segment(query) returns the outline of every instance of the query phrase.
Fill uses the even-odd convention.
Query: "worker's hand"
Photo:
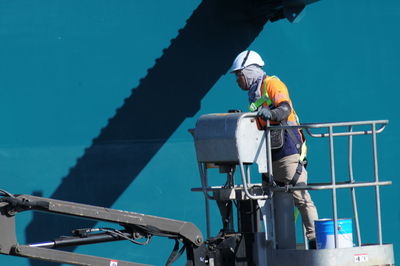
[[[270,120],[272,116],[271,111],[267,108],[263,108],[261,109],[257,112],[257,116],[259,116],[265,120]]]

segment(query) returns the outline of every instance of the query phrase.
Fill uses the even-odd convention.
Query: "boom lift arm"
[[[193,261],[193,252],[200,250],[203,243],[203,236],[199,229],[193,224],[188,222],[124,211],[46,198],[27,195],[13,195],[1,189],[2,198],[0,198],[0,254],[4,254],[77,265],[144,265],[141,264],[86,255],[52,249],[58,247],[71,246],[121,240],[129,240],[134,243],[143,245],[148,244],[152,236],[161,236],[175,239],[176,243],[173,252],[166,264],[172,263],[186,247],[188,262]],[[73,236],[61,238],[47,242],[23,245],[17,242],[15,231],[15,215],[20,212],[32,210],[96,220],[114,223],[124,227],[124,230],[106,228],[90,229],[78,229],[73,231]],[[178,254],[179,241],[183,242],[184,246]],[[142,238],[146,238],[146,241],[137,241]]]

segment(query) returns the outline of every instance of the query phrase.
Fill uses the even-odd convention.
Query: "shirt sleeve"
[[[285,102],[291,103],[290,102],[290,100],[287,87],[286,86],[283,82],[276,78],[271,78],[273,79],[270,79],[267,85],[267,90],[269,97],[272,101],[275,107],[277,107],[280,103]]]

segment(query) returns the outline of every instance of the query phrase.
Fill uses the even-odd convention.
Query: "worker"
[[[286,86],[278,77],[267,75],[263,70],[264,62],[259,54],[253,51],[248,50],[240,53],[233,62],[230,72],[235,74],[237,83],[241,89],[248,92],[249,106],[249,110],[253,112],[257,112],[257,116],[261,118],[265,126],[265,121],[269,120],[271,124],[294,125],[299,124],[295,111]],[[290,185],[303,185],[307,184],[307,172],[305,168],[305,156],[306,148],[304,144],[304,137],[300,129],[290,129],[286,130],[279,130],[277,134],[271,134],[272,148],[272,156],[273,178],[277,184]],[[309,248],[315,248],[315,235],[314,220],[318,219],[317,210],[307,190],[295,190],[293,193],[294,203],[301,215],[303,223],[306,229],[306,235],[309,241]]]

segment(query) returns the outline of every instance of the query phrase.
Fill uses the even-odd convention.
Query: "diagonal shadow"
[[[84,154],[70,170],[70,171],[50,198],[59,199],[106,207],[110,207],[129,185],[168,139],[185,118],[193,116],[200,108],[200,101],[221,76],[225,74],[235,56],[250,45],[261,31],[269,17],[251,14],[256,1],[242,0],[204,0],[193,13],[177,37],[163,53],[132,93],[109,121],[107,125],[93,141],[92,145],[86,149]],[[91,227],[97,222],[80,220],[42,213],[34,213],[33,219],[26,229],[26,241],[30,243],[51,239],[76,228]],[[31,265],[49,265],[51,264],[32,260]],[[161,107],[161,112],[154,107]]]

